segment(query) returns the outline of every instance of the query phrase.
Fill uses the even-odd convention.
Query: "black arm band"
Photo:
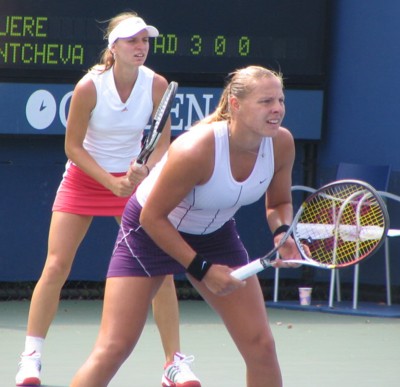
[[[273,232],[273,236],[274,238],[278,235],[282,233],[286,233],[289,230],[290,226],[285,224],[284,224],[280,226]]]
[[[196,255],[190,264],[187,269],[187,273],[189,274],[199,281],[201,281],[204,277],[212,265],[213,264],[209,262],[200,255],[196,253]]]

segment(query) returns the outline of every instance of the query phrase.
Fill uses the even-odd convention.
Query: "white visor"
[[[126,19],[121,22],[113,29],[109,35],[108,40],[108,47],[110,48],[115,41],[120,38],[127,38],[135,35],[139,32],[146,29],[148,31],[149,37],[156,37],[159,35],[159,31],[155,27],[147,25],[144,20],[138,17],[132,17],[127,19]]]

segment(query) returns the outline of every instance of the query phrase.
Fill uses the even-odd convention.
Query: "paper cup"
[[[312,288],[308,287],[300,287],[299,290],[299,296],[300,304],[306,306],[310,305],[311,304],[311,300]]]

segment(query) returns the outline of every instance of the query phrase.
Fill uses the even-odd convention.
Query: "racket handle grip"
[[[257,259],[231,272],[231,275],[236,278],[240,280],[244,280],[249,277],[263,270],[264,270],[264,266],[261,263],[260,259]]]

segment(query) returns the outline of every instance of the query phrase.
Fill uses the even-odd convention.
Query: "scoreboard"
[[[283,73],[287,87],[293,86],[321,88],[325,80],[325,55],[328,32],[329,0],[232,0],[228,2],[220,0],[172,0],[168,2],[161,0],[116,0],[112,1],[74,0],[63,1],[53,0],[1,0],[0,11],[0,81],[16,80],[70,83],[80,78],[85,71],[99,61],[101,51],[107,46],[103,36],[109,19],[118,13],[126,11],[135,11],[149,24],[155,26],[160,32],[159,36],[151,40],[150,50],[146,65],[166,76],[188,84],[220,85],[224,76],[238,68],[252,64],[265,66]]]

